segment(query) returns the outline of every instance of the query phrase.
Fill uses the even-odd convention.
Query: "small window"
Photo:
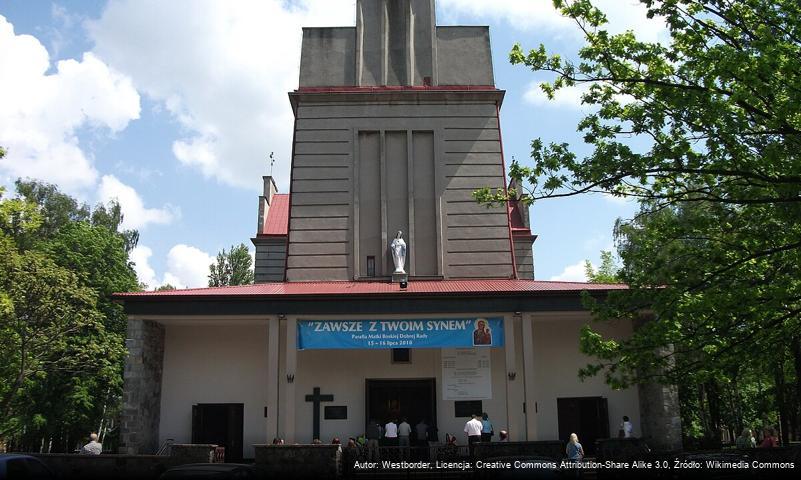
[[[411,363],[410,353],[410,349],[406,348],[396,348],[392,350],[392,363]]]
[[[476,415],[481,415],[483,411],[482,404],[482,400],[477,400],[473,401],[454,401],[455,413],[455,417],[470,417],[475,414]]]
[[[373,256],[367,256],[367,277],[374,277],[376,276],[375,269],[375,257]]]

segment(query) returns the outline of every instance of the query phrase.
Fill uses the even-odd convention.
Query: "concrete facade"
[[[310,87],[357,86],[361,87],[390,86],[494,86],[494,80],[488,26],[436,26],[434,0],[357,0],[356,27],[304,28],[299,83],[300,88]]]
[[[160,443],[172,438],[176,443],[192,443],[192,405],[203,403],[244,403],[244,433],[243,445],[245,458],[254,458],[253,444],[265,443],[266,420],[264,416],[264,408],[268,403],[268,329],[266,320],[254,320],[246,323],[228,322],[201,322],[197,324],[168,324],[165,328],[165,348],[159,436]]]
[[[191,442],[193,404],[244,404],[244,457],[256,456],[253,446],[281,436],[287,443],[312,441],[312,406],[305,398],[317,388],[335,397],[332,405],[347,406],[347,419],[319,421],[322,441],[362,434],[365,425],[367,379],[434,379],[437,388],[435,406],[441,440],[447,432],[461,436],[466,419],[455,416],[455,402],[442,397],[442,354],[439,348],[411,349],[411,363],[391,363],[391,349],[297,350],[298,320],[375,320],[502,316],[506,346],[491,349],[491,397],[481,403],[498,429],[509,429],[512,440],[543,441],[559,439],[558,404],[559,398],[602,397],[608,402],[609,431],[616,431],[620,416],[629,415],[640,435],[641,390],[612,391],[599,377],[580,382],[576,371],[590,361],[578,351],[579,330],[591,320],[578,301],[584,284],[564,291],[534,280],[532,235],[525,205],[487,207],[477,204],[471,194],[480,187],[506,188],[499,115],[504,92],[494,87],[487,27],[439,27],[435,25],[433,0],[358,0],[356,28],[304,29],[300,88],[289,95],[295,118],[290,195],[280,194],[272,178],[266,177],[259,205],[254,286],[142,294],[145,311],[125,303],[130,317],[123,438],[128,453],[153,453],[160,441]],[[387,246],[400,229],[409,247],[407,258],[408,286],[389,283],[393,267]],[[670,395],[654,397],[649,389],[645,395],[663,403],[647,424],[670,426]],[[418,296],[383,298],[383,291],[436,283]],[[615,322],[595,327],[616,339],[631,334],[631,324]],[[516,283],[509,289],[486,293],[491,283]],[[480,282],[480,288],[459,291],[457,284]],[[350,294],[363,287],[379,295]],[[332,285],[347,292],[319,293]]]
[[[483,186],[504,189],[503,164],[498,114],[502,91],[480,92],[388,92],[366,95],[360,94],[292,93],[297,118],[294,149],[286,281],[329,280],[349,280],[369,277],[366,257],[373,257],[376,265],[374,277],[388,277],[392,270],[387,246],[398,230],[402,230],[409,248],[408,271],[411,277],[466,278],[509,278],[514,276],[508,215],[504,207],[487,208],[476,203],[471,192]]]

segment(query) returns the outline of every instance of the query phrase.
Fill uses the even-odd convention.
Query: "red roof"
[[[114,294],[117,298],[194,297],[275,297],[298,296],[355,296],[418,295],[483,295],[520,294],[542,292],[560,292],[603,291],[627,289],[628,285],[513,279],[483,279],[479,280],[447,280],[409,281],[407,289],[401,289],[398,283],[382,282],[348,281],[295,282],[262,283],[242,286],[219,287],[123,293]]]
[[[300,87],[295,91],[299,93],[368,93],[394,91],[492,91],[499,90],[493,85],[438,85],[434,86],[422,85],[403,85],[390,86],[330,86],[308,87]]]
[[[274,236],[286,236],[288,232],[288,223],[290,198],[290,194],[275,194],[272,199],[272,203],[269,208],[267,217],[264,221],[263,235]]]

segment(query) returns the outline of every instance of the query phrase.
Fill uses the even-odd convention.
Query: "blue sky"
[[[9,152],[0,163],[0,184],[9,186],[21,175],[58,184],[63,190],[91,204],[117,197],[123,206],[127,226],[140,229],[140,244],[133,256],[140,279],[151,287],[167,282],[179,286],[204,286],[211,258],[221,249],[244,241],[249,247],[256,228],[257,200],[270,151],[275,153],[279,191],[287,192],[293,118],[286,93],[297,86],[301,26],[354,25],[355,0],[236,1],[206,0],[84,0],[80,2],[2,0],[0,4],[0,142]],[[573,89],[548,102],[536,85],[548,77],[508,64],[508,53],[515,41],[532,48],[542,43],[550,50],[574,58],[582,40],[574,26],[554,11],[550,0],[438,0],[438,24],[490,25],[497,87],[507,91],[500,117],[507,164],[513,157],[525,162],[532,138],[571,143],[579,153],[586,152],[575,126],[587,108],[580,105],[580,90]],[[611,248],[614,220],[634,214],[635,204],[598,195],[538,202],[531,209],[532,227],[539,237],[535,244],[535,272],[537,279],[582,279],[584,258],[597,263],[600,250]],[[656,39],[664,33],[659,22],[647,20],[634,0],[602,0],[597,3],[609,14],[611,31],[633,29],[641,38]]]

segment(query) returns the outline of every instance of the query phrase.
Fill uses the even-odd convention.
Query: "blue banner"
[[[475,347],[501,347],[504,340],[503,319],[499,317],[485,318],[474,317],[469,318],[416,319],[384,320],[298,320],[297,346],[299,350],[310,349],[357,349]]]

